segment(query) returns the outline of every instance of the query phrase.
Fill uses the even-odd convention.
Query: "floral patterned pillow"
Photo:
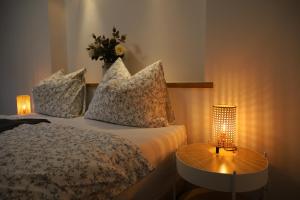
[[[64,71],[65,70],[61,69],[60,70],[56,72],[49,77],[41,81],[39,84],[45,83],[46,82],[55,80],[60,79],[64,76]]]
[[[167,89],[163,71],[162,63],[159,61],[149,66],[132,76],[131,77],[124,64],[120,64],[120,60],[107,71],[102,81],[97,88],[93,98],[85,115],[86,118],[104,121],[123,125],[139,127],[163,127],[168,125],[167,112],[166,114],[167,93]]]
[[[85,79],[84,74],[85,76],[86,69],[83,68],[72,73],[65,75],[62,70],[58,71],[50,77],[42,81],[36,86],[32,89],[34,104],[35,112],[52,116],[59,117],[70,118],[79,116],[83,114],[85,110],[85,95],[86,97]]]

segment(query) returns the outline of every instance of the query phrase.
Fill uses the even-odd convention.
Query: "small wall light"
[[[216,146],[216,153],[219,153],[219,148],[223,148],[226,150],[236,150],[235,140],[236,132],[236,106],[224,105],[214,105],[213,108],[213,138],[213,142]]]
[[[18,95],[16,99],[17,101],[17,114],[20,115],[24,115],[29,114],[31,113],[31,109],[30,96],[28,95],[19,95],[19,97]]]

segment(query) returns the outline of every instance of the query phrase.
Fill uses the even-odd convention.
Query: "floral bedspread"
[[[129,141],[115,135],[94,130],[85,130],[69,126],[55,124],[41,123],[36,125],[22,125],[11,130],[5,131],[0,136],[0,199],[86,199],[112,199],[143,177],[150,173],[154,169],[142,155],[138,147]]]

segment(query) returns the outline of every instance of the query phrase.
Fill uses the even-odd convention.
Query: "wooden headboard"
[[[213,82],[180,82],[176,83],[167,83],[167,87],[170,88],[213,88]],[[98,83],[87,83],[87,104],[88,106],[93,96],[94,92],[98,85]]]
[[[167,87],[170,88],[213,88],[213,82],[178,82],[174,83],[167,83]],[[87,87],[97,87],[98,85],[98,83],[87,83]]]

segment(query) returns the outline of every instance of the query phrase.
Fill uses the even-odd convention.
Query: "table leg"
[[[232,192],[232,200],[236,200],[236,193],[234,192]]]
[[[267,181],[267,185],[265,185],[262,189],[261,193],[260,200],[265,200],[266,199],[266,195],[268,188],[268,183]]]
[[[172,192],[173,200],[176,200],[176,183],[174,183],[172,187]]]
[[[266,194],[268,189],[269,179],[264,187],[263,186],[261,197],[260,199],[263,200],[266,198]],[[265,151],[264,154],[265,159],[268,159],[267,154]]]
[[[232,200],[236,200],[236,171],[234,171],[232,177]]]

